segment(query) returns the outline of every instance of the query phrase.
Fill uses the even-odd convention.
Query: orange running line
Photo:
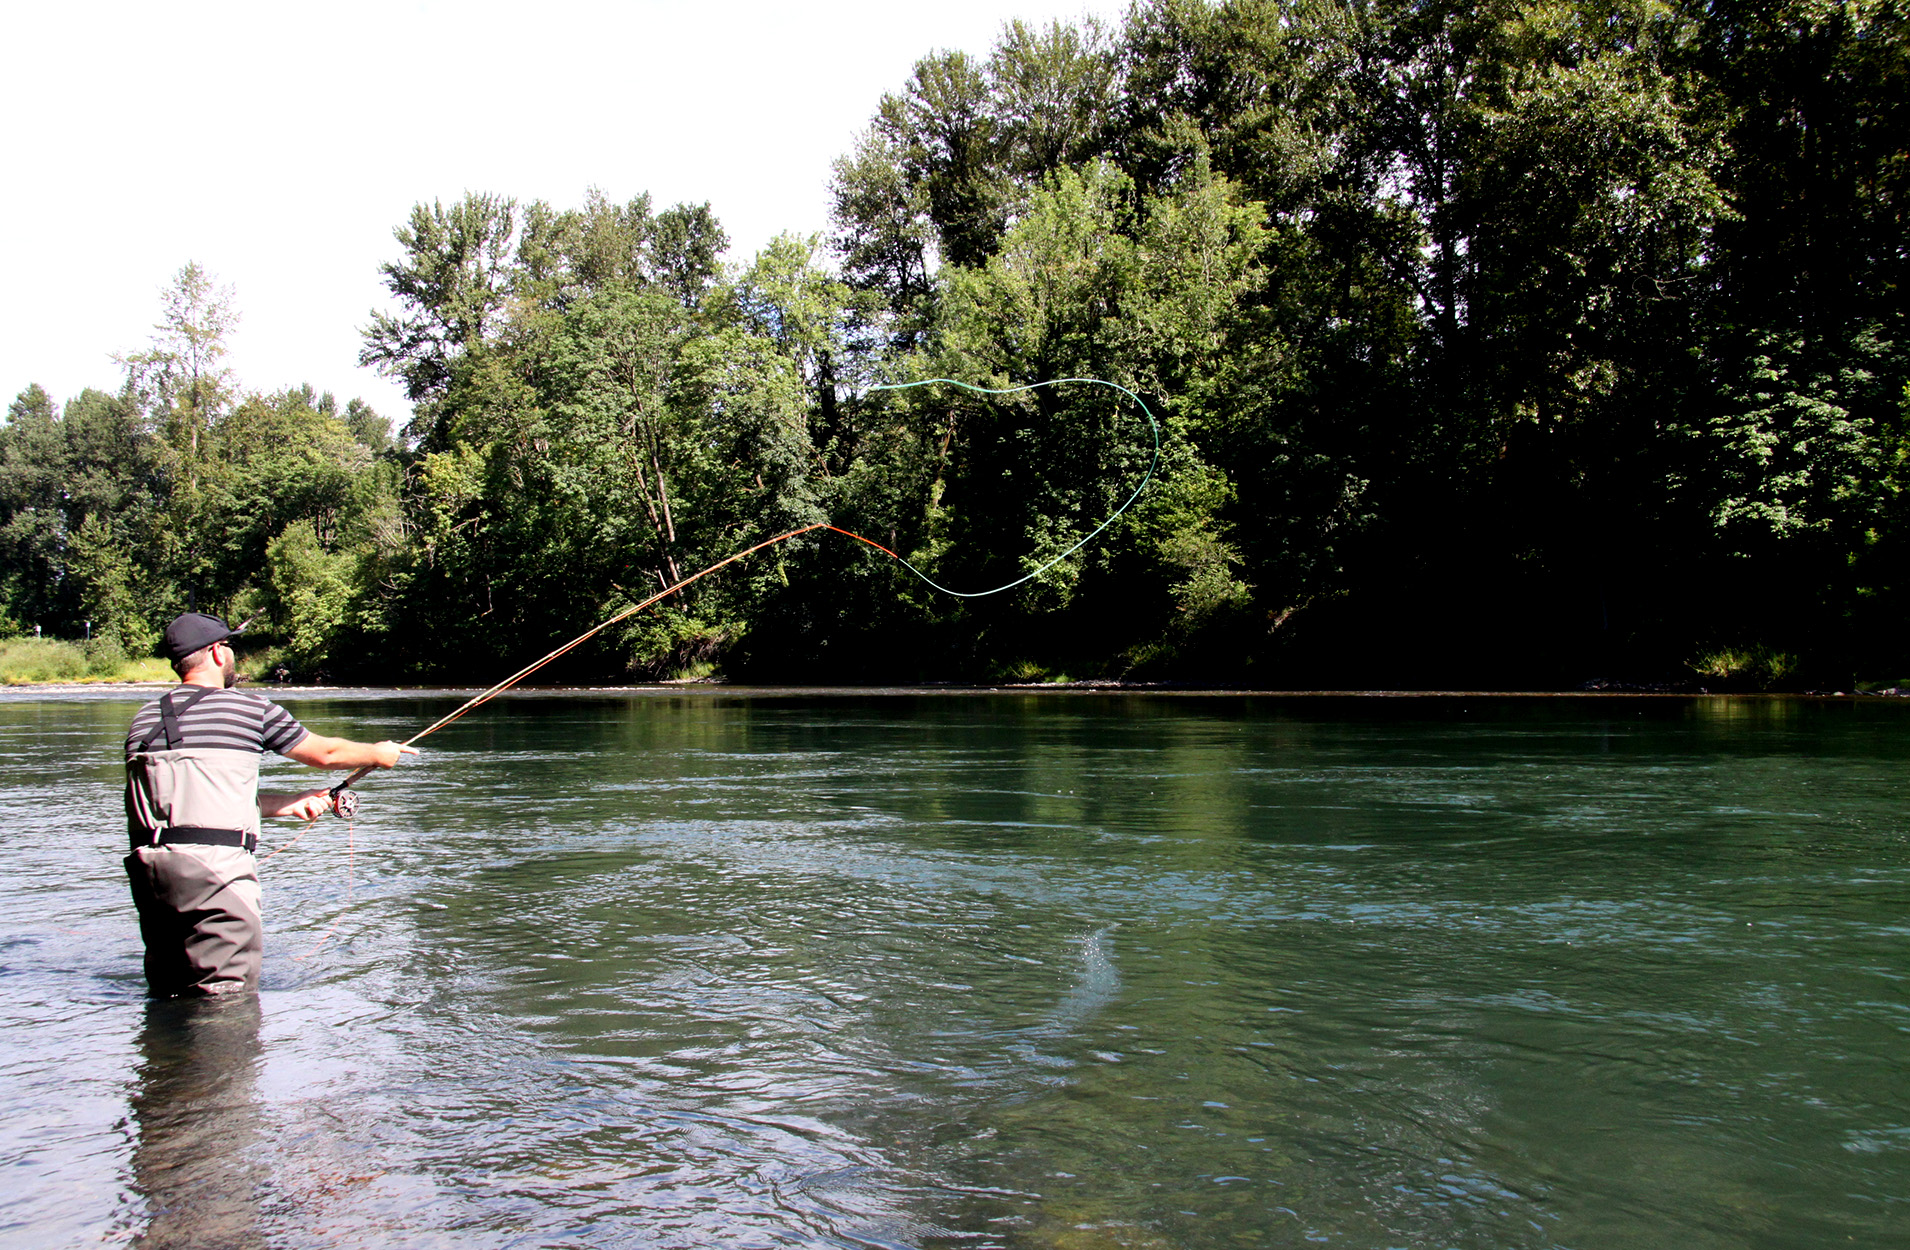
[[[832,525],[825,524],[820,527],[828,529],[866,544],[900,562],[903,558],[888,548],[865,537]]]

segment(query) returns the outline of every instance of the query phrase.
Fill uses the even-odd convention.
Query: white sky
[[[376,266],[398,255],[392,232],[415,203],[483,190],[575,207],[594,184],[617,202],[649,190],[657,206],[708,200],[733,241],[728,260],[742,262],[778,232],[826,230],[830,165],[865,127],[882,93],[902,87],[916,59],[940,47],[986,55],[1004,21],[1120,15],[1125,0],[966,0],[936,5],[850,0],[808,4],[547,0],[543,3],[336,0],[326,5],[74,3],[9,3],[0,10],[0,166],[9,178],[0,200],[0,233],[12,254],[0,317],[0,399],[38,381],[61,403],[89,385],[114,390],[121,376],[110,355],[144,347],[159,312],[159,291],[188,259],[234,289],[241,319],[229,361],[246,389],[271,390],[307,382],[401,419],[409,412],[398,386],[356,366],[360,329],[384,299]]]

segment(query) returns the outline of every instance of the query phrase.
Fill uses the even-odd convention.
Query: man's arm
[[[416,748],[388,740],[370,744],[308,732],[305,738],[284,753],[288,758],[314,767],[330,769],[354,769],[364,767],[393,768],[403,754],[417,754]]]

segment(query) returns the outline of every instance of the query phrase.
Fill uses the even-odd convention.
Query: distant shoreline
[[[603,685],[519,686],[496,697],[554,697],[572,695],[707,695],[713,697],[874,697],[1056,694],[1077,695],[1149,695],[1197,698],[1244,698],[1399,700],[1420,699],[1650,699],[1663,700],[1721,698],[1754,699],[1876,700],[1906,697],[1895,690],[1770,692],[1627,689],[1566,690],[1261,688],[1097,681],[979,684],[946,683],[863,685],[734,684],[705,680]],[[379,695],[452,697],[465,696],[486,689],[479,685],[309,685],[242,682],[240,688],[268,695],[375,697]],[[82,680],[10,683],[0,687],[0,693],[138,692],[167,690],[177,682]]]

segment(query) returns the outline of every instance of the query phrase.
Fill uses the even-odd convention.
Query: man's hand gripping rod
[[[365,765],[354,770],[342,781],[328,791],[335,815],[348,820],[355,818],[360,807],[360,795],[350,787],[374,770],[375,765]],[[439,721],[402,743],[401,747],[410,747],[418,740],[471,707],[474,703],[467,704],[452,716]]]

